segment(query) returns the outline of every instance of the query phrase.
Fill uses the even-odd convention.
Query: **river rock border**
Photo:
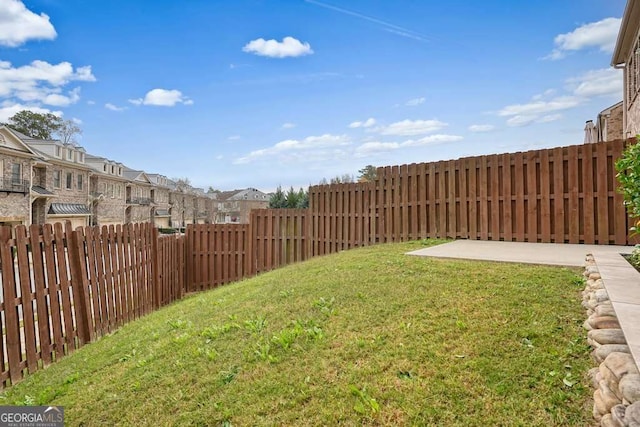
[[[593,255],[587,255],[584,275],[586,282],[582,305],[586,308],[588,318],[583,325],[588,331],[587,343],[593,348],[592,357],[599,366],[590,370],[588,375],[592,385],[595,389],[594,395],[593,416],[602,427],[640,427],[640,373],[632,356],[599,272]]]

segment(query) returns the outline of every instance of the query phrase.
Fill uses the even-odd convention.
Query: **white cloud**
[[[261,56],[265,56],[274,58],[295,57],[312,54],[314,53],[309,43],[303,43],[292,37],[288,36],[283,38],[282,42],[273,39],[267,40],[261,38],[251,41],[245,45],[242,49],[244,52],[251,53]]]
[[[568,80],[567,82],[570,88],[573,88],[573,93],[578,96],[584,97],[603,96],[611,95],[621,97],[623,93],[623,75],[621,70],[617,70],[613,68],[604,68],[606,69],[591,70],[577,77]]]
[[[17,113],[23,110],[29,110],[33,112],[43,114],[47,113],[51,113],[57,116],[62,116],[62,111],[53,111],[49,109],[40,107],[36,105],[23,104],[19,103],[13,103],[5,101],[0,104],[0,122],[5,122],[11,117]]]
[[[356,121],[349,124],[349,128],[368,128],[374,125],[375,125],[376,121],[374,118],[370,118],[365,121]]]
[[[461,136],[455,135],[439,134],[434,135],[430,135],[416,140],[408,140],[402,143],[400,147],[412,147],[428,145],[447,142],[454,142],[462,140],[464,138]]]
[[[561,114],[558,113],[554,114],[550,114],[541,116],[539,115],[517,115],[510,117],[507,121],[508,126],[516,127],[520,127],[527,126],[534,123],[546,123],[559,120],[564,116]]]
[[[57,36],[56,32],[47,15],[43,13],[39,15],[27,9],[21,0],[2,0],[0,3],[0,45],[11,47],[19,46],[30,40],[43,39],[53,40]]]
[[[421,98],[415,98],[410,100],[405,103],[406,106],[417,106],[424,103],[426,99],[423,97],[419,97]]]
[[[396,150],[400,148],[400,144],[395,142],[385,142],[373,141],[362,144],[355,149],[355,157],[365,157],[385,153]]]
[[[77,102],[80,98],[80,88],[77,87],[65,93],[64,86],[75,81],[84,81],[89,82],[97,80],[92,73],[90,66],[74,68],[70,63],[64,62],[53,64],[40,60],[36,60],[27,65],[15,67],[8,61],[0,61],[0,98],[5,99],[5,104],[16,104],[27,103],[35,107],[41,107],[47,105],[58,107],[68,106]]]
[[[284,123],[281,127],[281,129],[285,130],[286,129],[290,129],[296,127],[296,124],[287,122],[288,123]]]
[[[167,106],[170,107],[180,104],[189,105],[193,104],[192,100],[185,96],[178,90],[170,90],[157,88],[147,92],[144,98],[133,99],[129,99],[129,102],[135,105]]]
[[[534,101],[524,104],[516,104],[505,107],[497,113],[502,116],[531,115],[544,114],[544,113],[569,109],[579,105],[582,101],[581,99],[575,96],[560,96],[547,101],[541,100]]]
[[[495,129],[495,126],[487,124],[476,124],[469,126],[468,131],[478,133],[483,132],[489,132]]]
[[[355,157],[367,157],[386,153],[404,148],[412,147],[416,147],[437,144],[448,142],[454,142],[462,140],[463,136],[442,134],[441,134],[427,136],[416,140],[407,140],[400,143],[396,142],[388,142],[372,141],[363,143],[354,150]]]
[[[351,144],[350,139],[345,135],[339,135],[325,134],[318,136],[312,136],[299,140],[285,140],[277,143],[270,147],[253,151],[243,157],[237,159],[232,163],[237,164],[243,164],[250,163],[260,158],[277,156],[281,160],[286,161],[296,159],[299,161],[316,161],[327,158],[329,154],[342,155],[346,154],[340,148]]]
[[[112,111],[116,111],[118,112],[123,111],[127,109],[127,107],[119,107],[115,105],[110,103],[106,103],[104,107]]]
[[[229,136],[227,139],[230,141],[240,140],[242,138],[238,135],[231,135],[233,136]]]
[[[554,40],[555,48],[545,59],[555,60],[564,58],[569,51],[576,51],[588,48],[597,48],[601,51],[607,53],[612,53],[616,42],[621,22],[621,18],[615,18],[609,17],[596,22],[585,24],[568,33],[557,35]]]
[[[433,120],[405,120],[393,123],[391,125],[377,129],[378,132],[384,135],[411,136],[427,134],[441,129],[449,125],[448,124],[435,119]]]

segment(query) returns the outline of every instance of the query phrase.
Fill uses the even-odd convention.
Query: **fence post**
[[[154,309],[158,309],[161,304],[161,293],[160,272],[161,260],[160,260],[158,247],[159,243],[159,233],[157,227],[152,227],[152,249],[151,260],[154,286],[153,287]]]
[[[92,341],[94,337],[94,332],[91,326],[91,313],[89,295],[87,291],[88,283],[87,271],[85,262],[86,256],[84,246],[84,235],[83,230],[79,227],[76,231],[72,231],[71,224],[68,220],[65,225],[65,231],[67,238],[67,244],[69,255],[71,278],[71,284],[74,296],[74,309],[78,330],[78,337],[81,345]]]

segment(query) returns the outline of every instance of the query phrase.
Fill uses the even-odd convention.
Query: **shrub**
[[[621,158],[616,161],[615,166],[618,173],[616,176],[620,184],[620,192],[623,194],[625,203],[629,213],[633,218],[640,219],[640,144],[636,143],[630,145],[625,149]],[[640,220],[630,229],[635,233],[640,227]],[[640,134],[637,138],[640,139]]]

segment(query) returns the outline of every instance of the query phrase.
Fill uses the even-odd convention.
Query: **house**
[[[623,138],[632,137],[640,133],[640,18],[640,0],[628,0],[626,5],[611,62],[614,68],[623,70],[624,91],[623,96],[623,118],[622,122]]]
[[[123,173],[124,177],[128,180],[125,190],[125,198],[127,206],[125,210],[125,223],[130,224],[128,223],[154,222],[155,198],[155,187],[144,171],[136,170],[129,168],[125,166]]]
[[[85,162],[86,151],[83,147],[74,144],[64,143],[58,140],[35,139],[16,131],[11,131],[39,157],[33,161],[31,171],[31,222],[35,224],[50,223],[70,221],[74,228],[88,225],[91,213],[89,209],[89,177],[91,169]]]
[[[38,198],[38,188],[32,191],[31,176],[33,167],[41,162],[40,157],[28,146],[22,140],[15,131],[5,126],[0,126],[0,225],[26,225],[31,224],[31,216],[32,192],[34,193],[33,197]],[[47,191],[42,188],[43,192]]]
[[[171,227],[171,206],[169,202],[170,195],[169,180],[165,175],[147,173],[146,175],[154,187],[151,195],[153,204],[154,204],[152,212],[152,220],[155,226],[159,228],[167,228]]]
[[[623,139],[623,119],[624,113],[623,101],[620,101],[599,113],[597,119],[595,126],[597,133],[597,142],[608,141]]]
[[[268,208],[269,204],[269,195],[254,188],[248,188],[243,190],[237,190],[221,192],[217,193],[216,205],[217,204],[215,223],[249,223],[250,213],[252,209]]]
[[[85,157],[85,163],[93,169],[90,178],[90,208],[92,215],[91,225],[101,226],[123,224],[125,220],[125,210],[127,206],[125,198],[125,189],[128,182],[127,178],[123,175],[125,166],[121,163],[102,157],[87,154]]]

